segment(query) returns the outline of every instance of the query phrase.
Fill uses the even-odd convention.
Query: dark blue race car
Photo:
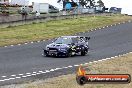
[[[43,49],[44,55],[45,56],[63,56],[68,57],[76,55],[77,55],[81,54],[79,55],[84,56],[88,53],[89,48],[88,43],[88,39],[89,41],[90,37],[74,36],[63,36],[61,37],[60,37],[56,39],[50,44],[45,47],[45,49]]]

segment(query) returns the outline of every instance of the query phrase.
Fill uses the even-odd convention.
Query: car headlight
[[[47,50],[49,50],[49,47],[44,48]]]
[[[58,50],[62,51],[66,51],[66,49],[65,48],[61,48]]]

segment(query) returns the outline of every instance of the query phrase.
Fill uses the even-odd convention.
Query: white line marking
[[[0,82],[6,81],[4,80],[0,80]]]
[[[36,73],[38,75],[42,73]]]
[[[94,62],[90,62],[88,63],[92,63]]]
[[[45,72],[42,71],[37,71],[41,73],[33,72],[32,72],[37,74],[25,73],[28,74],[28,75],[25,76],[23,76],[23,74],[17,74],[19,75],[22,76],[22,77],[9,78],[9,79],[0,80],[0,82],[7,81],[12,79],[19,79],[23,77],[24,79],[25,77],[29,77],[29,76],[38,75],[44,73],[52,72],[56,70],[64,69],[64,68],[72,68],[73,66],[70,65],[66,67],[63,67],[63,68],[56,68],[56,69],[45,70]],[[116,57],[123,56],[125,55],[128,54],[127,52],[126,54],[120,55],[119,56],[115,56],[110,58],[102,59],[97,61],[93,61],[88,63],[80,64],[80,65],[88,65],[89,63],[96,63],[96,62],[100,62],[106,60],[112,59]],[[8,76],[0,76],[4,78]],[[79,65],[74,65],[74,66],[79,66]],[[11,76],[16,76],[16,75],[11,75]],[[129,52],[129,53],[132,53],[132,52]],[[30,74],[30,75],[29,75]]]
[[[118,56],[115,56],[116,59]]]
[[[56,67],[54,70],[58,70]]]
[[[46,73],[51,72],[49,70],[45,70]]]
[[[99,61],[93,61],[95,63]]]
[[[109,27],[108,25],[107,27]]]
[[[22,77],[15,77],[16,79],[20,79]]]
[[[28,76],[22,76],[24,78]]]
[[[73,66],[78,67],[80,65],[75,65]]]
[[[112,24],[111,26],[113,26]]]
[[[22,44],[17,44],[20,46]]]
[[[11,79],[4,79],[4,81],[9,81]]]
[[[104,60],[98,60],[98,62],[102,62]]]
[[[8,46],[3,46],[6,47]]]
[[[32,73],[36,73],[38,72],[34,72]]]
[[[106,59],[102,59],[102,61],[108,60]]]
[[[69,68],[67,67],[62,67],[65,68]]]
[[[19,74],[21,76],[24,74]]]
[[[56,71],[53,69],[49,70],[52,71]]]
[[[132,52],[129,53],[132,54]]]
[[[115,58],[116,57],[111,57],[111,59]]]
[[[32,73],[25,73],[29,75],[30,74]]]
[[[41,41],[36,41],[39,43]]]
[[[28,77],[33,76],[31,75],[25,75]]]
[[[44,74],[48,72],[40,72]]]
[[[2,76],[2,78],[8,77],[6,76]]]
[[[29,43],[25,43],[23,44],[27,44]]]
[[[82,66],[84,64],[79,64]]]
[[[106,58],[106,60],[110,60],[112,58]]]
[[[30,42],[33,43],[35,42]]]
[[[15,45],[11,45],[9,46],[13,46]]]
[[[42,72],[44,71],[37,71],[41,73]]]
[[[43,41],[45,41],[44,39]]]
[[[121,57],[121,55],[118,56]]]
[[[67,67],[72,68],[74,66],[69,66]]]
[[[88,65],[90,63],[84,63],[84,65]]]
[[[30,74],[33,76],[38,75],[36,74]]]
[[[122,23],[117,23],[120,24]]]
[[[16,79],[14,78],[8,78],[11,80]]]
[[[15,76],[17,75],[10,75],[14,77]]]
[[[130,23],[131,21],[132,20],[127,21]]]
[[[54,70],[59,70],[63,68],[57,68]]]

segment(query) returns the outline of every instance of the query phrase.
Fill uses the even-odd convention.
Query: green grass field
[[[22,43],[27,42],[41,40],[57,37],[63,35],[69,35],[74,34],[80,32],[88,31],[92,29],[108,25],[124,21],[131,19],[132,19],[132,17],[126,16],[117,15],[115,16],[97,16],[95,17],[91,16],[80,18],[74,19],[56,20],[46,22],[42,23],[26,25],[13,27],[3,28],[0,29],[0,46],[2,46],[6,45]]]

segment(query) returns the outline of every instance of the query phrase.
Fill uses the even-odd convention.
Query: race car
[[[56,57],[61,56],[69,57],[71,56],[78,55],[85,56],[88,52],[89,48],[88,41],[90,38],[91,37],[76,36],[62,36],[56,39],[50,44],[47,45],[43,50],[44,56],[58,56]]]

